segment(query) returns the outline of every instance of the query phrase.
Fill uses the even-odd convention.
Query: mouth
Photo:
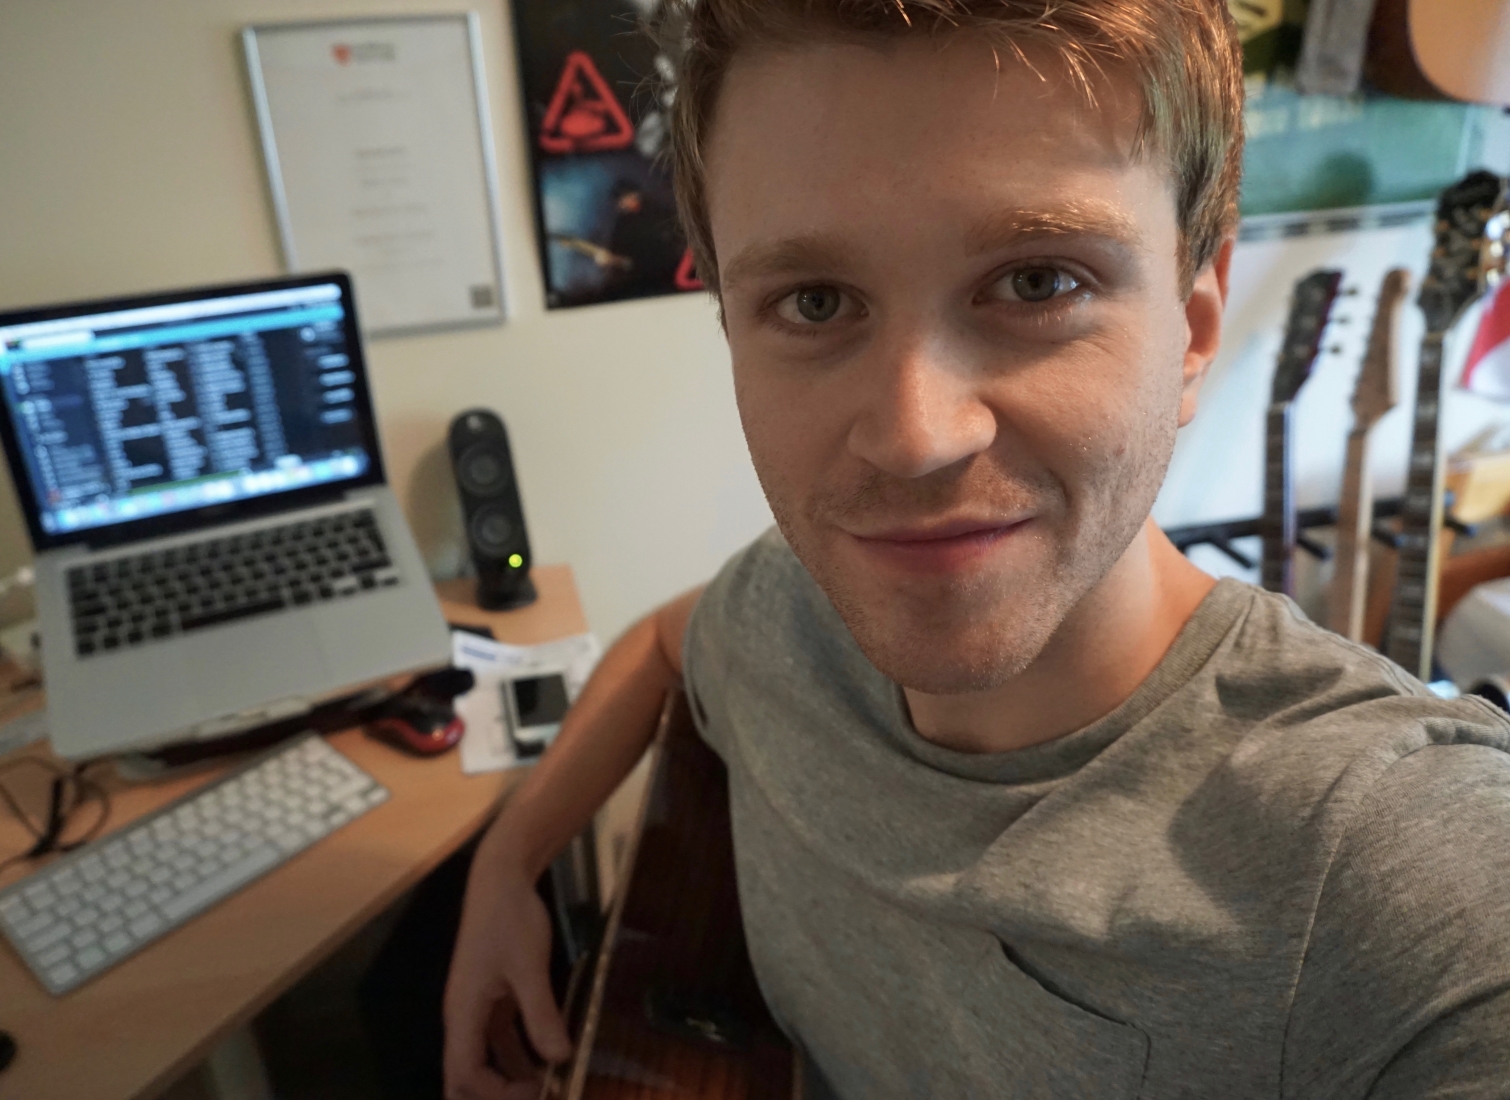
[[[866,555],[882,564],[914,573],[943,574],[959,572],[975,564],[1022,532],[1032,523],[1032,516],[1006,520],[989,520],[965,519],[892,528],[862,535],[849,532],[851,538]]]

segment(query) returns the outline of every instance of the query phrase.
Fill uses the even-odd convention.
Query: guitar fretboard
[[[1438,534],[1442,521],[1442,473],[1438,459],[1442,353],[1444,333],[1427,333],[1421,347],[1416,406],[1406,488],[1401,507],[1401,529],[1398,542],[1397,573],[1385,649],[1386,655],[1422,680],[1430,680],[1440,554]]]
[[[1267,417],[1264,505],[1263,509],[1261,582],[1266,590],[1294,595],[1293,561],[1297,528],[1290,473],[1290,427],[1292,402],[1270,405]]]
[[[1369,427],[1354,429],[1348,436],[1342,493],[1340,497],[1335,558],[1336,567],[1329,609],[1329,625],[1332,630],[1355,641],[1362,641],[1368,577],[1368,551],[1372,520],[1372,490],[1369,466]]]

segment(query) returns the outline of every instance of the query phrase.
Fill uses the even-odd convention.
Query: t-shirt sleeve
[[[720,724],[710,720],[709,706],[717,698],[718,688],[716,671],[721,665],[717,652],[718,632],[716,621],[720,616],[720,604],[724,597],[724,586],[715,580],[700,597],[687,626],[683,641],[682,666],[683,683],[694,723],[703,740],[722,757],[724,750],[718,738],[717,728]]]
[[[1510,754],[1483,745],[1439,744],[1420,749],[1393,764],[1360,804],[1336,853],[1324,884],[1296,990],[1284,1049],[1283,1096],[1395,1100],[1450,1097],[1460,1100],[1510,1099]]]
[[[705,742],[727,761],[729,719],[725,705],[734,649],[741,634],[738,625],[744,619],[752,579],[768,569],[780,536],[771,530],[729,559],[702,593],[689,620],[683,641],[682,664],[683,683],[696,727]]]

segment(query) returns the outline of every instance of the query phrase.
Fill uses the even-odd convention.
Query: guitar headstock
[[[1308,378],[1321,351],[1321,342],[1334,303],[1340,292],[1342,272],[1334,270],[1317,270],[1295,283],[1292,304],[1287,322],[1284,343],[1274,375],[1271,402],[1275,404],[1286,404],[1293,401]]]
[[[1418,301],[1423,311],[1429,333],[1442,334],[1448,331],[1467,307],[1504,275],[1506,268],[1506,237],[1510,230],[1510,213],[1506,206],[1506,179],[1488,171],[1476,171],[1442,192],[1436,216],[1434,247],[1428,272],[1423,280]]]
[[[1398,403],[1398,378],[1395,339],[1399,311],[1409,291],[1411,275],[1405,268],[1393,268],[1385,276],[1379,292],[1377,306],[1364,360],[1360,369],[1351,402],[1355,420],[1354,430],[1366,431]]]

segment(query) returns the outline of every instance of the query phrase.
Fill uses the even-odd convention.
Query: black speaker
[[[458,414],[448,431],[448,446],[462,510],[468,546],[478,577],[477,606],[490,610],[506,610],[531,604],[538,596],[529,576],[531,553],[506,430],[499,416],[486,409],[471,409]]]

